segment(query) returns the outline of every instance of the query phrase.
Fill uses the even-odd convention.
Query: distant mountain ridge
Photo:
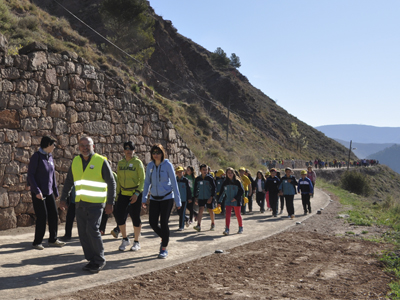
[[[377,153],[372,154],[369,158],[371,158],[379,160],[380,164],[384,164],[389,166],[390,167],[396,172],[400,174],[400,158],[399,160],[400,154],[400,145],[396,144],[392,146],[381,151]]]
[[[339,125],[327,125],[314,127],[318,130],[322,132],[327,136],[334,139],[338,139],[350,142],[350,140],[357,143],[372,144],[400,144],[400,127],[379,127],[367,125],[345,124]]]
[[[353,142],[352,144],[353,152],[357,157],[361,159],[365,158],[394,145],[393,143],[386,143],[382,144],[372,143],[363,143]],[[349,149],[350,141],[346,141],[338,139],[333,139],[335,140]],[[373,158],[375,157],[371,157],[369,158]]]

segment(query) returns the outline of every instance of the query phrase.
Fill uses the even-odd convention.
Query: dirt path
[[[83,264],[81,250],[78,242],[58,250],[66,252],[55,254],[58,258],[53,257],[49,248],[41,252],[30,250],[9,251],[20,257],[18,262],[6,262],[4,238],[0,236],[1,290],[0,299],[22,298],[37,299],[174,299],[376,299],[385,295],[391,278],[384,273],[374,254],[384,249],[382,245],[355,239],[336,237],[335,234],[351,230],[356,231],[361,228],[351,228],[340,219],[335,218],[341,208],[337,202],[332,202],[321,214],[308,218],[296,218],[296,221],[302,221],[302,225],[294,225],[292,221],[282,218],[274,219],[268,215],[257,213],[245,216],[245,234],[222,237],[223,218],[217,219],[217,232],[206,231],[199,233],[189,230],[180,233],[174,232],[170,248],[170,257],[166,260],[155,260],[158,239],[153,237],[150,230],[145,228],[141,253],[123,252],[116,250],[120,242],[106,235],[105,240],[108,268],[96,275],[89,275],[80,269]],[[329,203],[329,198],[319,190],[313,204],[315,209]],[[29,274],[17,275],[24,267],[30,269]],[[211,254],[218,248],[225,249],[224,254]],[[297,196],[295,203],[298,213],[300,202]],[[236,220],[232,219],[232,229],[237,227]],[[381,234],[379,229],[374,232],[369,228],[372,234]],[[177,221],[173,217],[172,228]],[[34,254],[36,258],[27,258]]]

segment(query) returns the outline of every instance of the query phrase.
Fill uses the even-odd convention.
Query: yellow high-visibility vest
[[[107,158],[95,153],[91,158],[84,172],[83,169],[82,159],[80,156],[76,156],[74,159],[71,167],[73,175],[76,194],[75,202],[79,202],[81,201],[93,203],[105,203],[107,198],[107,184],[102,177],[102,167],[104,162]]]

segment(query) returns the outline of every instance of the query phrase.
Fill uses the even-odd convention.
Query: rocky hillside
[[[156,107],[173,122],[178,131],[199,159],[212,164],[225,167],[229,165],[236,167],[241,164],[254,168],[260,168],[259,162],[261,158],[310,159],[317,157],[324,159],[345,159],[347,151],[343,146],[289,114],[266,95],[250,84],[246,77],[235,69],[215,69],[210,60],[210,52],[187,38],[179,34],[170,21],[163,20],[149,7],[149,13],[155,18],[155,51],[148,63],[151,69],[132,70],[122,63],[115,61],[110,55],[106,56],[101,53],[101,45],[104,41],[86,27],[80,23],[54,2],[49,0],[32,0],[39,11],[44,10],[65,23],[67,19],[73,28],[78,31],[77,36],[65,34],[66,24],[59,33],[53,26],[44,26],[42,21],[37,26],[54,39],[68,40],[64,47],[70,47],[97,66],[118,75],[110,66],[119,69],[123,81],[134,90],[138,87],[134,84],[141,80],[157,92],[154,99],[146,99],[149,104]],[[71,0],[61,2],[69,9],[102,34],[107,34],[98,11],[100,0],[86,1]],[[296,123],[300,134],[307,139],[308,145],[306,149],[297,149],[290,136],[292,123]],[[25,16],[32,13],[10,4],[11,13]],[[229,102],[231,109],[229,131],[229,137],[226,141],[227,109]],[[16,36],[9,36],[11,44]],[[23,0],[18,0],[17,3],[27,3]]]

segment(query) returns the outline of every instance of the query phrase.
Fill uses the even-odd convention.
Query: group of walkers
[[[128,246],[132,252],[141,250],[140,239],[142,223],[141,218],[141,210],[146,209],[148,204],[149,224],[161,240],[158,257],[167,259],[170,234],[169,221],[174,202],[179,216],[179,225],[177,230],[181,231],[193,224],[196,231],[202,231],[203,210],[207,209],[211,222],[210,231],[215,230],[215,213],[223,213],[225,217],[225,226],[224,235],[229,235],[231,214],[235,213],[238,223],[238,234],[244,233],[242,215],[253,210],[253,195],[256,195],[256,201],[262,214],[266,211],[265,204],[275,218],[278,214],[279,197],[281,201],[281,214],[285,203],[289,218],[294,219],[293,199],[296,193],[301,193],[304,213],[311,212],[310,197],[313,193],[316,176],[310,165],[307,171],[303,170],[299,181],[293,176],[291,168],[285,168],[285,175],[281,177],[276,169],[272,168],[264,175],[262,171],[258,171],[256,178],[252,177],[250,171],[242,167],[238,171],[231,168],[214,172],[205,164],[200,165],[200,175],[196,176],[194,168],[190,166],[185,168],[181,166],[174,168],[161,144],[154,144],[150,149],[151,159],[145,170],[142,162],[135,154],[135,144],[129,140],[123,144],[124,158],[118,162],[116,174],[112,171],[106,157],[95,153],[95,146],[91,137],[81,137],[78,144],[80,153],[73,160],[66,177],[60,199],[60,210],[68,209],[65,235],[62,242],[57,237],[58,215],[55,200],[59,195],[57,188],[52,152],[56,145],[56,141],[46,135],[41,142],[40,149],[31,158],[28,170],[28,186],[31,191],[34,208],[37,217],[33,249],[44,250],[42,242],[48,220],[50,235],[47,245],[55,247],[63,247],[70,238],[73,220],[76,216],[79,237],[87,263],[82,269],[96,273],[103,269],[106,263],[102,238],[107,220],[107,216],[113,212],[118,226],[110,232],[117,239],[120,233],[123,237],[118,250],[125,251]],[[128,214],[132,218],[134,233],[134,240],[132,244],[128,237],[126,223]],[[186,217],[186,209],[190,213]]]
[[[332,161],[325,161],[317,158],[313,161],[309,160],[311,161],[306,162],[306,167],[314,165],[315,169],[332,168],[338,168],[347,167],[348,164],[351,167],[367,167],[377,165],[379,165],[379,161],[374,159],[364,159],[347,162],[343,160],[339,160],[335,159]]]

